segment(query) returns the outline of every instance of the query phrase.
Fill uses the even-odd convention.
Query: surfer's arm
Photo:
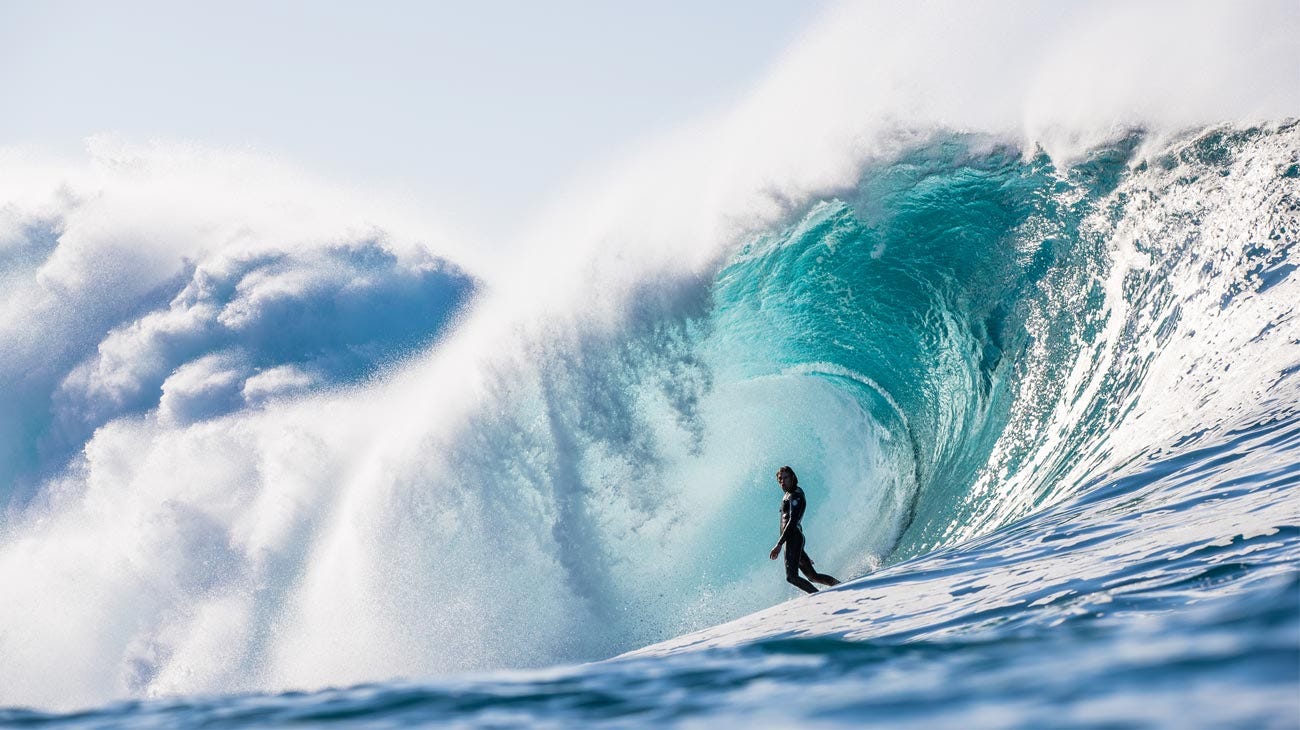
[[[787,541],[788,535],[791,529],[795,524],[795,520],[791,518],[782,532],[774,549],[779,550],[785,543]]]
[[[805,509],[804,501],[800,499],[795,499],[791,501],[789,518],[775,546],[770,553],[770,558],[774,559],[782,547],[786,542],[789,534],[792,529],[798,529]]]

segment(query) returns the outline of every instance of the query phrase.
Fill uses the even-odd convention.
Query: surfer
[[[828,586],[838,585],[839,581],[834,577],[816,572],[812,561],[804,549],[805,539],[801,529],[801,520],[806,508],[806,499],[803,491],[798,485],[797,477],[791,466],[782,466],[775,475],[784,493],[781,508],[781,530],[779,540],[770,553],[769,558],[775,561],[784,544],[786,580],[807,593],[814,593],[818,590],[809,580]],[[798,575],[801,570],[808,579]]]

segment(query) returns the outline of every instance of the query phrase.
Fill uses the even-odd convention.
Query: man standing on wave
[[[813,562],[804,550],[805,539],[801,529],[801,520],[806,508],[806,499],[803,491],[798,485],[798,480],[791,466],[782,466],[775,475],[784,493],[781,508],[781,531],[779,540],[770,553],[770,559],[775,560],[784,544],[786,580],[807,593],[814,593],[818,590],[809,580],[828,586],[838,585],[839,581],[829,575],[817,573],[814,569]],[[800,576],[801,570],[808,579]]]

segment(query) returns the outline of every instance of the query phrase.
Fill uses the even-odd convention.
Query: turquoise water
[[[484,361],[471,405],[414,410],[420,438],[384,436],[344,457],[323,421],[393,422],[456,355],[455,336],[412,360],[412,345],[487,326],[446,313],[465,304],[471,280],[436,264],[372,255],[367,273],[385,319],[350,318],[353,342],[317,342],[291,358],[246,336],[193,337],[173,364],[244,347],[248,373],[308,360],[330,376],[304,388],[323,394],[404,367],[373,421],[353,401],[201,399],[186,411],[169,411],[157,374],[99,421],[122,424],[95,434],[82,462],[12,461],[38,496],[13,508],[0,538],[0,573],[30,596],[95,597],[51,626],[41,622],[39,599],[6,608],[0,645],[13,659],[0,724],[27,726],[346,724],[393,726],[424,722],[470,726],[691,725],[946,727],[1300,727],[1300,422],[1297,230],[1300,225],[1300,127],[1203,129],[1151,151],[1138,131],[1067,163],[984,136],[939,132],[891,157],[864,162],[856,186],[818,196],[731,248],[705,276],[644,271],[617,318],[550,322],[513,356]],[[812,597],[795,596],[765,554],[776,528],[775,467],[792,463],[809,495],[809,553],[846,584]],[[76,586],[78,553],[60,528],[115,516],[144,526],[122,546],[98,533],[106,566],[121,549],[127,577],[95,578],[92,594]],[[141,446],[150,465],[108,473],[144,494],[141,507],[86,507],[118,439]],[[208,449],[231,465],[209,485],[154,485],[159,463],[204,466]],[[298,305],[259,310],[258,332],[339,297],[323,283]],[[198,274],[149,295],[140,311],[179,311]],[[286,536],[246,542],[288,509]],[[118,332],[147,330],[148,317],[122,312]],[[304,491],[282,490],[296,468],[316,475]],[[80,647],[55,640],[61,625],[90,638]],[[71,666],[65,685],[46,666]]]

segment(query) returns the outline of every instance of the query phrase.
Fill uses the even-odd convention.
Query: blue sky
[[[639,2],[520,2],[424,3],[240,2],[206,4],[165,2],[7,2],[0,6],[0,91],[7,103],[0,119],[0,145],[29,144],[61,151],[78,151],[89,134],[112,133],[131,143],[158,139],[251,148],[345,182],[404,188],[470,228],[506,230],[570,178],[736,98],[758,79],[826,3],[761,0],[741,3]]]

